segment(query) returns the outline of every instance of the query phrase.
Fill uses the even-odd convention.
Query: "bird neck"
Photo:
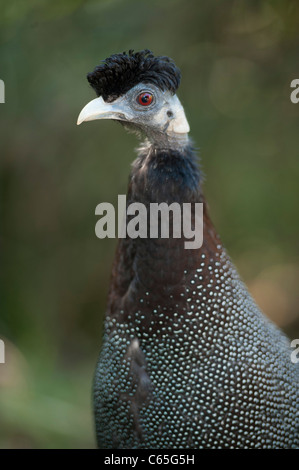
[[[153,304],[160,304],[167,293],[170,302],[176,304],[184,300],[185,284],[186,273],[190,273],[200,266],[200,256],[209,257],[219,251],[219,239],[209,219],[201,190],[200,172],[198,167],[196,154],[190,144],[181,149],[158,148],[153,144],[139,148],[139,156],[133,164],[129,183],[127,205],[137,202],[149,207],[151,203],[158,203],[165,202],[169,205],[176,201],[181,207],[185,203],[204,203],[203,210],[203,233],[204,243],[200,249],[185,249],[185,237],[177,238],[171,237],[165,238],[120,238],[113,267],[108,304],[108,317],[121,315],[120,321],[124,321],[136,306],[136,298],[148,303],[149,315]],[[127,215],[127,225],[132,218]],[[148,216],[147,225],[150,226],[150,217]]]
[[[201,197],[200,178],[200,173],[196,154],[189,139],[183,140],[183,137],[179,144],[173,140],[153,141],[146,140],[138,149],[138,157],[133,164],[131,174],[128,192],[128,197],[134,202],[141,202],[145,204],[166,202],[168,204],[177,202],[181,204],[191,202],[198,202]]]
[[[150,152],[150,148],[155,148],[157,151],[162,150],[170,150],[179,151],[183,153],[186,148],[190,148],[191,146],[188,134],[187,133],[181,134],[172,132],[167,133],[154,130],[150,128],[147,128],[145,134],[146,134],[146,138],[140,147],[140,150],[143,154],[145,151]]]

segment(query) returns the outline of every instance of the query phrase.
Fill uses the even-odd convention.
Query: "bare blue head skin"
[[[99,97],[86,105],[81,112],[78,119],[78,125],[85,121],[100,119],[111,119],[119,121],[129,130],[134,131],[141,136],[145,135],[148,141],[157,147],[168,148],[186,146],[188,139],[189,125],[185,116],[184,110],[176,94],[180,81],[181,76],[180,71],[173,61],[167,57],[161,56],[155,57],[148,49],[140,52],[129,51],[129,53],[115,54],[105,60],[90,73],[87,77],[90,84]],[[141,104],[138,98],[141,93],[149,93],[153,100],[145,106]]]
[[[99,97],[91,101],[84,107],[79,115],[77,123],[78,125],[86,121],[90,121],[100,119],[110,119],[120,121],[129,129],[146,136],[149,141],[159,147],[166,148],[186,144],[188,140],[189,125],[185,115],[183,107],[176,95],[167,90],[163,91],[153,84],[143,83],[139,83],[123,95],[119,97],[112,102],[105,102],[103,98]],[[139,103],[138,98],[141,93],[149,93],[153,97],[151,103],[147,106],[143,106]]]

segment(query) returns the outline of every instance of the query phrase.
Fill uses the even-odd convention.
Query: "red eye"
[[[153,100],[153,96],[152,94],[147,92],[142,92],[144,93],[139,94],[137,100],[139,104],[143,106],[147,106],[151,104]]]

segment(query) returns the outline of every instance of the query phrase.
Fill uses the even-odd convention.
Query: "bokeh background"
[[[96,205],[101,202],[116,202],[118,194],[125,194],[130,164],[134,158],[135,137],[127,134],[117,123],[101,121],[75,126],[79,111],[94,95],[86,80],[86,74],[111,53],[149,48],[157,54],[170,55],[182,69],[183,77],[179,93],[191,126],[191,134],[199,150],[205,175],[205,190],[212,218],[230,254],[253,295],[266,314],[282,327],[292,339],[299,338],[298,242],[299,230],[298,204],[299,188],[299,106],[290,102],[290,82],[299,76],[299,5],[297,1],[267,0],[263,1],[245,0],[210,1],[156,0],[12,0],[0,3],[0,77],[6,84],[6,103],[0,105],[1,196],[1,236],[2,254],[0,336],[6,343],[6,364],[0,364],[0,448],[58,448],[94,447],[91,394],[93,372],[101,342],[102,324],[110,273],[116,240],[97,240],[94,234]]]

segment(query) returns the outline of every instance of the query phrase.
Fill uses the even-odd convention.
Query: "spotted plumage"
[[[116,103],[117,114],[113,114],[113,108],[109,105],[109,118],[122,119],[130,126],[137,126],[145,136],[145,140],[132,167],[129,183],[127,203],[141,202],[148,208],[151,202],[204,203],[203,244],[200,249],[192,250],[184,248],[184,238],[125,238],[119,240],[111,278],[102,348],[96,370],[94,385],[94,404],[97,440],[100,448],[293,448],[299,448],[299,367],[291,362],[289,341],[283,333],[263,315],[251,297],[222,245],[211,221],[202,191],[201,174],[197,164],[197,157],[187,136],[188,130],[180,105],[165,91],[165,104],[160,106],[157,101],[164,99],[157,87],[149,89],[155,96],[156,103],[144,120],[144,111],[137,108],[132,118],[130,100],[135,100],[139,92],[138,84],[134,84]],[[105,112],[105,104],[101,100],[99,113],[95,119],[101,119]],[[173,125],[165,118],[170,107],[173,111]],[[81,121],[89,119],[85,109]]]

